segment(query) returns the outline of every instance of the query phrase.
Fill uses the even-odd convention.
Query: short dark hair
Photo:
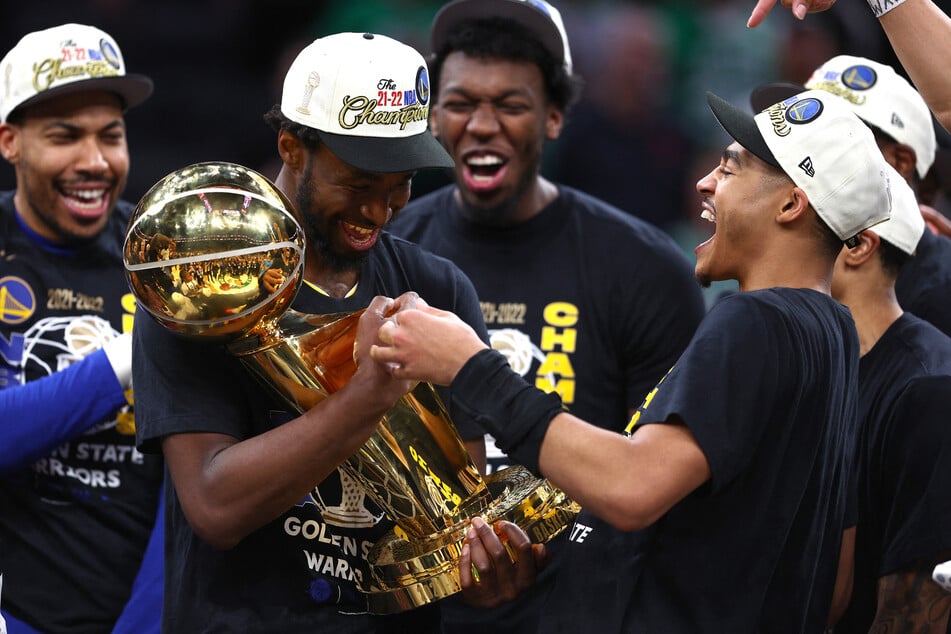
[[[583,81],[580,76],[568,73],[562,61],[555,59],[530,31],[519,24],[498,18],[465,21],[449,34],[443,47],[432,56],[429,63],[434,91],[438,94],[442,67],[449,54],[456,51],[481,59],[499,59],[534,63],[540,70],[544,80],[547,99],[566,115],[577,102],[580,97]]]
[[[906,262],[910,260],[911,256],[896,246],[880,238],[879,254],[883,270],[891,276],[896,277]]]
[[[301,140],[305,147],[312,151],[317,149],[322,143],[316,130],[310,127],[292,121],[284,115],[279,104],[274,104],[270,110],[263,115],[264,121],[276,132],[286,130]]]

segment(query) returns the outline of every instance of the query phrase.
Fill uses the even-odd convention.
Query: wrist
[[[906,0],[867,0],[868,4],[876,18],[881,18],[886,13],[903,3]]]
[[[494,437],[499,447],[519,463],[536,472],[540,447],[552,419],[563,410],[561,399],[555,394],[542,391],[527,382],[518,374],[512,370],[504,356],[492,349],[485,349],[478,352],[467,361],[450,386],[452,406],[462,411]]]
[[[131,388],[132,372],[132,341],[130,333],[124,333],[108,341],[103,345],[103,349],[114,373],[121,386],[125,389]]]

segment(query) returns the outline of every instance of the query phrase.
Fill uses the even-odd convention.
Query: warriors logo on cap
[[[796,101],[787,107],[785,118],[788,122],[798,125],[808,123],[818,117],[822,113],[823,105],[820,100],[812,98],[807,98]]]
[[[841,73],[840,78],[843,84],[854,90],[867,90],[873,87],[877,80],[877,73],[871,67],[864,65],[855,65],[846,69]]]

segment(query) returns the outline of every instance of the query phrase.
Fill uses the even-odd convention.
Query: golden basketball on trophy
[[[288,199],[268,179],[254,171],[233,163],[213,162],[193,165],[169,174],[149,190],[132,214],[123,251],[127,278],[140,306],[166,328],[178,334],[222,345],[293,411],[303,413],[343,386],[356,370],[352,349],[361,312],[307,315],[289,308],[303,281],[304,236]],[[371,499],[396,525],[368,554],[372,575],[361,583],[372,613],[388,614],[414,608],[459,592],[458,561],[471,516],[478,515],[490,523],[503,518],[520,526],[535,542],[546,543],[571,522],[580,508],[550,483],[517,465],[483,477],[469,455],[436,390],[428,383],[419,383],[384,416],[372,437],[340,467],[344,493],[340,505],[321,507],[322,514],[338,523],[360,522],[364,497]],[[194,292],[188,283],[197,271],[210,272],[218,282]]]

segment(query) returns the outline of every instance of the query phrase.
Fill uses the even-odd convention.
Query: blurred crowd
[[[751,0],[627,0],[563,0],[560,4],[578,71],[586,81],[583,97],[558,144],[548,152],[543,171],[554,180],[581,188],[661,227],[689,249],[696,243],[695,230],[699,218],[694,187],[711,152],[718,153],[725,140],[718,126],[712,125],[703,94],[710,90],[748,108],[749,87],[772,81],[804,82],[812,69],[839,53],[864,56],[901,68],[864,2],[845,1],[800,23],[787,12],[774,12],[763,26],[752,31],[744,27]],[[184,165],[211,160],[233,161],[275,177],[273,136],[261,117],[280,97],[280,81],[293,55],[315,38],[337,31],[373,31],[393,36],[428,54],[427,32],[440,0],[368,0],[358,3],[342,0],[212,0],[201,2],[169,0],[147,7],[129,0],[35,0],[0,20],[0,44],[9,49],[23,33],[66,21],[96,24],[120,40],[128,67],[153,78],[157,89],[148,104],[127,114],[132,169],[125,197],[134,203],[160,178]],[[413,186],[416,197],[450,181],[450,174],[420,174]],[[13,169],[5,163],[0,170],[0,190],[13,188]],[[934,206],[946,214],[951,212],[947,199],[939,196]]]

